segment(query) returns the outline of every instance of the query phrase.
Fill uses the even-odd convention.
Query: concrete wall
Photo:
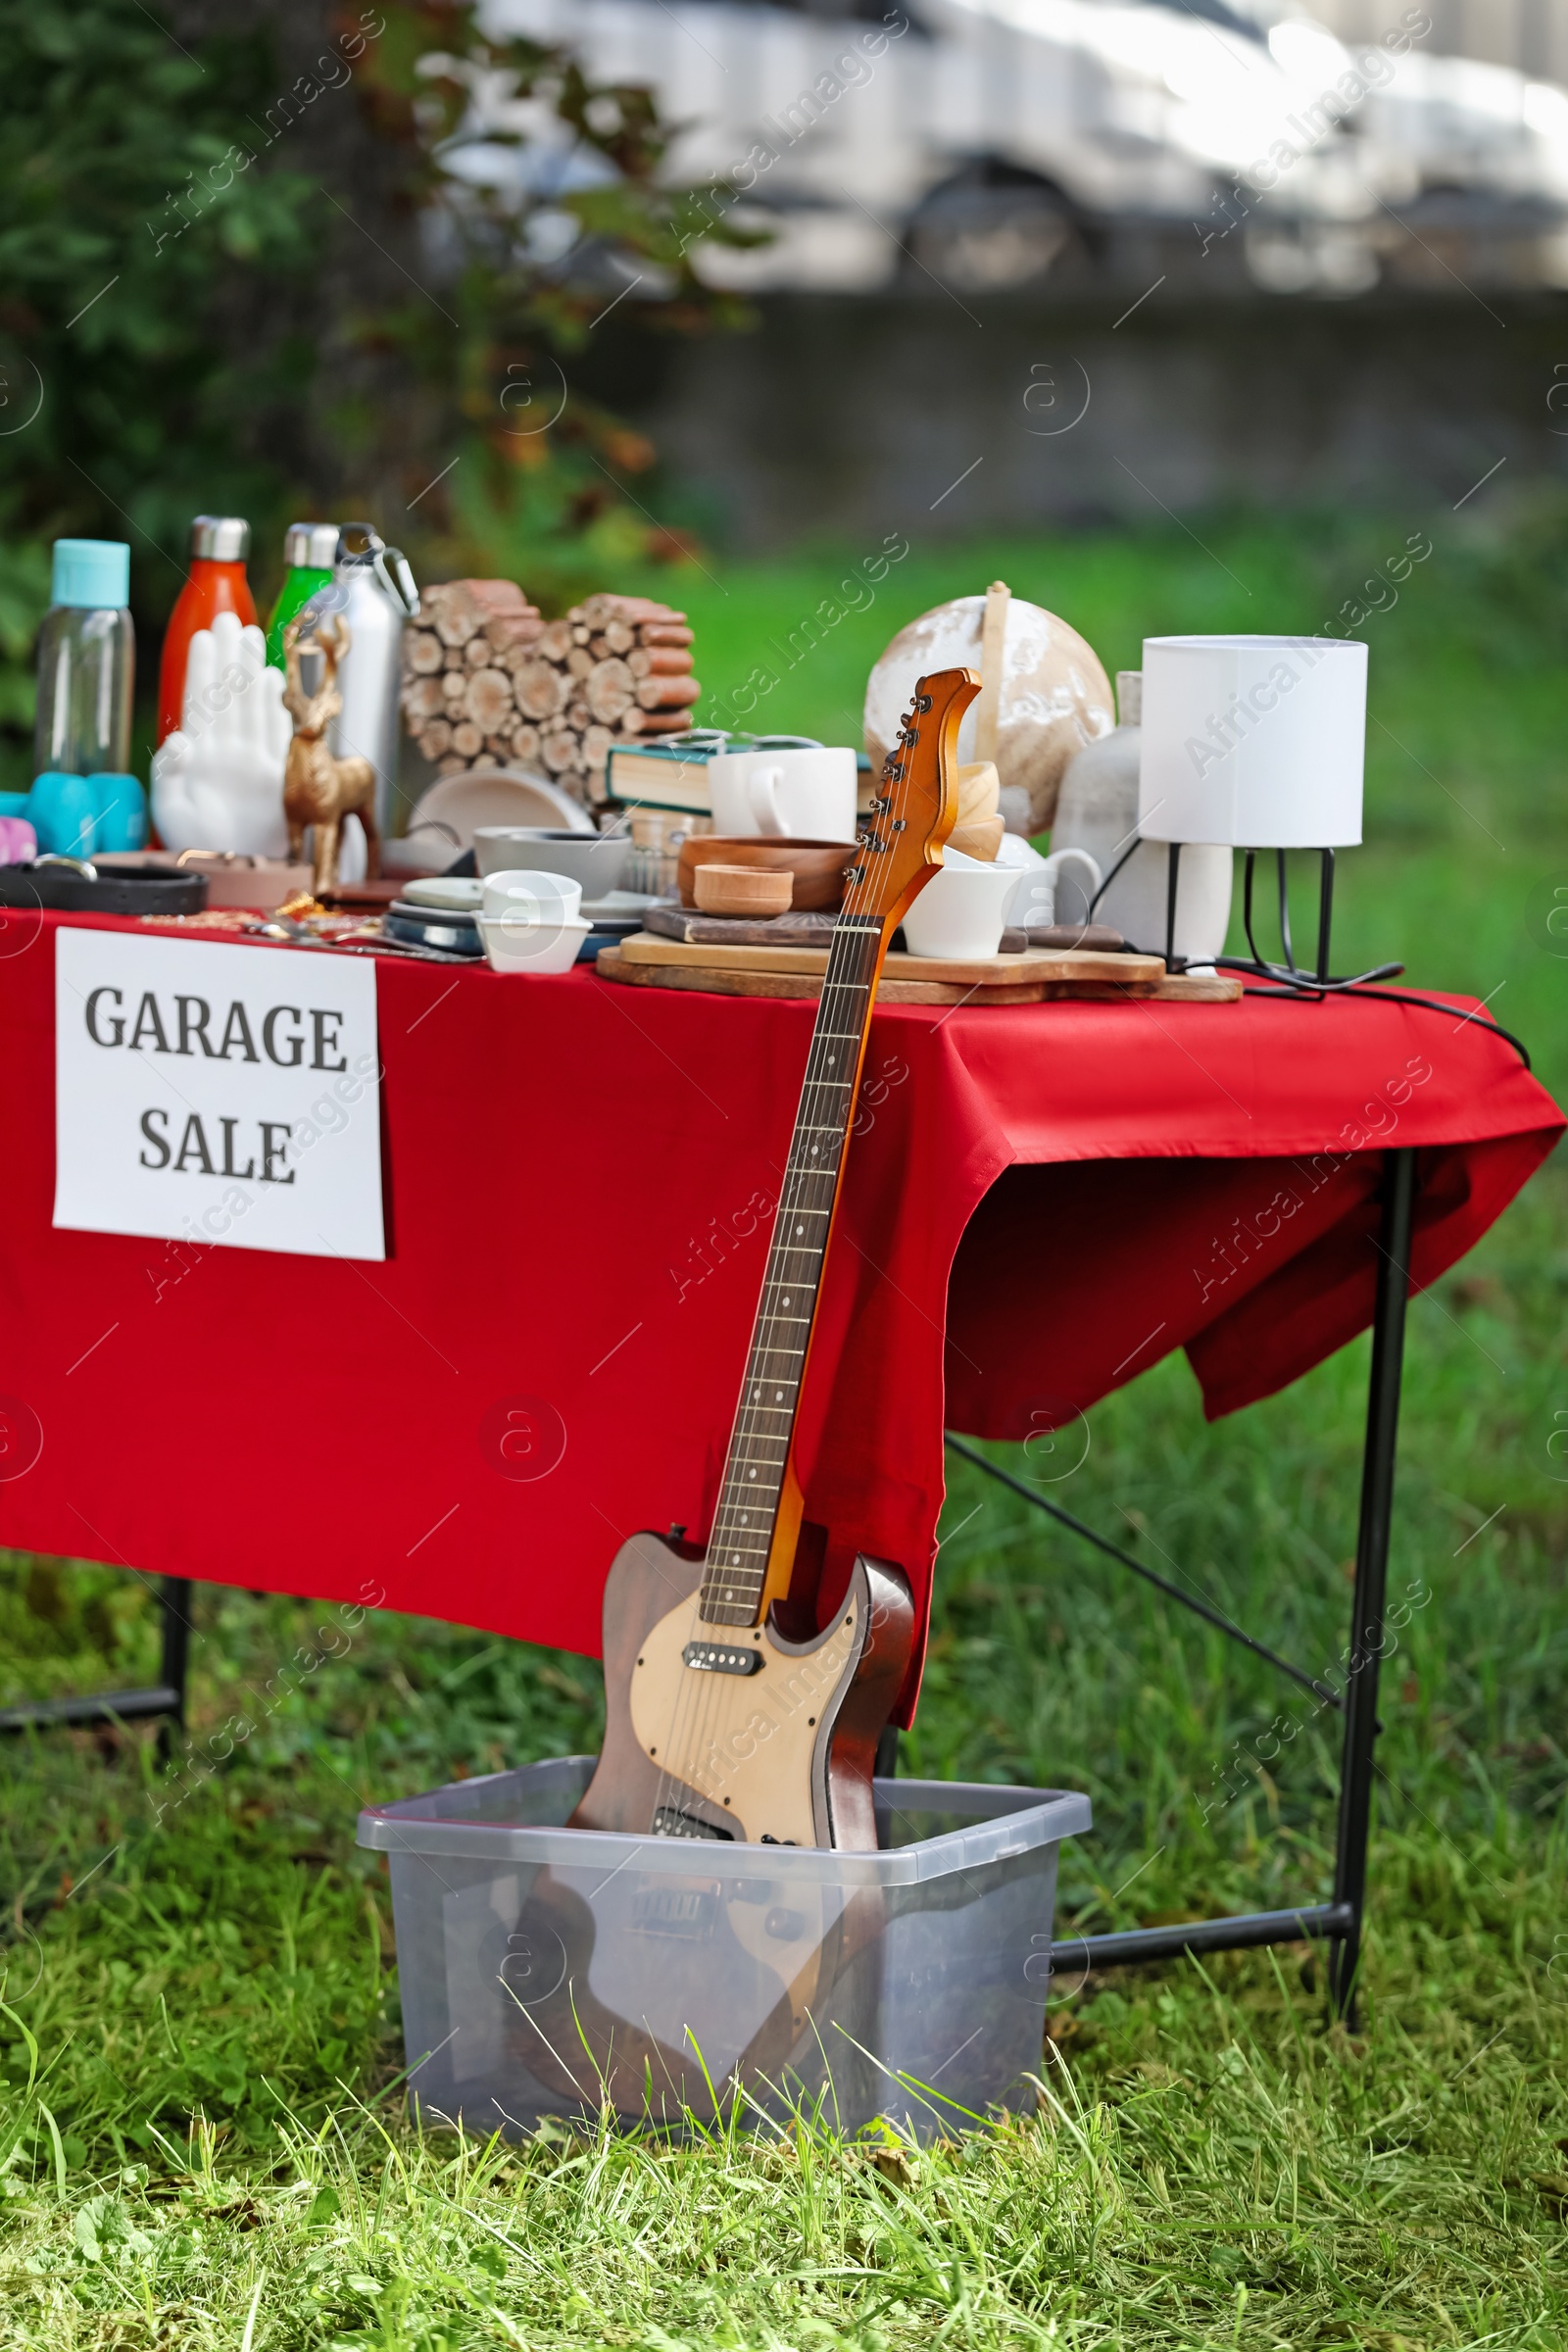
[[[1196,510],[1232,497],[1266,503],[1456,501],[1501,460],[1507,484],[1568,469],[1568,302],[1477,300],[1462,293],[1438,305],[1261,302],[1165,310],[1157,294],[1119,321],[1109,308],[1054,308],[1016,302],[790,297],[769,301],[757,333],[663,349],[657,382],[615,384],[691,494],[704,530],[736,550],[776,549],[804,536],[861,536],[917,525],[923,536]]]

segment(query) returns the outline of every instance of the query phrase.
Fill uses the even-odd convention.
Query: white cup
[[[819,747],[811,749],[784,748],[726,753],[712,757],[708,765],[714,833],[724,837],[768,836],[850,842],[855,841],[858,765],[855,752],[847,747]]]
[[[1015,867],[979,861],[949,850],[941,869],[924,886],[902,920],[907,951],[915,956],[972,960],[997,955],[1014,892],[1028,876]]]
[[[507,869],[484,878],[482,912],[488,918],[503,918],[516,925],[576,920],[580,914],[582,884],[564,875],[534,869]]]

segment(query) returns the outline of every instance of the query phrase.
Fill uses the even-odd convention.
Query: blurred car
[[[692,220],[693,255],[710,281],[737,287],[864,291],[925,279],[963,293],[1004,292],[1044,283],[1142,287],[1161,278],[1204,292],[1359,293],[1383,279],[1440,287],[1568,284],[1568,94],[1507,68],[1429,54],[1433,20],[1419,5],[1397,11],[1380,39],[1347,44],[1298,8],[1255,0],[926,0],[870,15],[716,0],[488,0],[490,26],[573,48],[593,80],[652,85],[665,119],[682,126],[668,156],[673,177],[718,183],[736,223],[768,226],[772,241],[750,251],[704,242],[701,212]],[[449,166],[471,174],[485,150],[483,106],[477,109]],[[600,161],[558,151],[548,162],[563,186]]]

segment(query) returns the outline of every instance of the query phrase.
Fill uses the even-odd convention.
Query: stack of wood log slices
[[[692,632],[683,614],[650,599],[600,594],[548,624],[514,582],[468,579],[422,590],[420,615],[404,632],[402,707],[410,734],[442,775],[489,765],[518,766],[544,773],[587,804],[603,797],[607,756],[615,742],[648,741],[686,728],[701,690],[693,674]]]

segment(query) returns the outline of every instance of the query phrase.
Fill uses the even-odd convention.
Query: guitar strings
[[[687,1639],[732,1624],[737,1632],[755,1630],[799,1410],[806,1358],[819,1298],[829,1233],[846,1158],[872,1008],[865,1002],[881,949],[885,918],[868,912],[877,885],[877,822],[907,822],[904,809],[914,786],[897,754],[885,762],[878,793],[885,805],[854,847],[859,869],[845,897],[830,948],[737,1409],[726,1455],[719,1498]],[[654,1818],[682,1811],[680,1793],[692,1784],[671,1765],[673,1755],[700,1772],[725,1700],[719,1673],[680,1675],[657,1784]],[[921,679],[900,731],[899,754],[907,754],[919,715],[931,707]],[[805,1139],[813,1133],[833,1139],[826,1165],[811,1167]],[[809,1216],[817,1231],[797,1243],[784,1238],[792,1221],[800,1228]],[[802,1195],[820,1178],[827,1181],[826,1202],[808,1202]],[[770,1357],[793,1362],[792,1375],[766,1372]],[[779,1337],[785,1320],[804,1332],[799,1341]],[[785,1261],[794,1255],[809,1269],[791,1276]],[[940,746],[934,799],[941,804]],[[759,1441],[769,1447],[765,1464],[756,1453]],[[783,1437],[762,1422],[785,1422]],[[760,1401],[770,1385],[775,1399]]]
[[[843,956],[830,955],[829,969],[824,978],[823,1001],[834,1008],[826,1016],[820,1006],[810,1045],[785,1185],[799,1185],[819,1175],[829,1180],[826,1206],[790,1200],[787,1214],[797,1214],[802,1210],[819,1217],[825,1231],[808,1246],[817,1262],[815,1273],[800,1287],[810,1293],[813,1309],[840,1168],[847,1146],[848,1102],[837,1103],[831,1123],[820,1115],[828,1106],[822,1096],[827,1087],[841,1095],[853,1093],[856,1072],[828,1077],[820,1049],[831,1043],[855,1039],[858,1063],[866,1020],[864,1008],[839,1004],[841,992],[854,996],[866,992],[881,939],[882,921],[866,924],[867,903],[873,894],[875,870],[870,863],[871,851],[862,843],[856,846],[865,858],[858,879],[847,896],[834,945],[854,952]],[[787,1276],[773,1276],[771,1263],[786,1214],[783,1201],[754,1336],[753,1352],[804,1353],[804,1346],[777,1348],[775,1337],[780,1310],[768,1297]],[[827,1166],[814,1170],[797,1155],[796,1145],[803,1131],[811,1128],[835,1134],[839,1152]],[[727,1477],[708,1552],[710,1562],[723,1547],[716,1540],[722,1528],[733,1537],[732,1514],[737,1506],[729,1494],[730,1482]],[[753,1420],[754,1401],[743,1391],[731,1443],[732,1454],[737,1437],[753,1438],[765,1435]],[[749,1604],[753,1612],[765,1577],[765,1549],[761,1570],[742,1569],[734,1577],[739,1587],[754,1579],[758,1590],[729,1604],[736,1609]],[[905,744],[919,710],[910,712],[901,731],[901,746]],[[902,775],[897,779],[899,803],[904,801],[912,785]],[[767,1415],[789,1417],[795,1407],[762,1406]],[[711,1599],[720,1588],[711,1573],[704,1579]],[[836,962],[852,962],[853,978],[833,968]],[[884,798],[892,800],[886,789],[889,779],[884,775]],[[882,812],[896,822],[892,807]],[[759,1350],[758,1342],[765,1340],[765,1350]],[[837,1056],[828,1054],[825,1061],[830,1064]],[[755,1624],[754,1612],[745,1622]]]
[[[790,1247],[778,1238],[808,1207],[817,1212],[810,1274],[786,1295],[816,1293],[825,1244],[825,1222],[819,1206],[802,1199],[807,1177],[821,1173],[836,1177],[838,1153],[832,1170],[812,1170],[801,1163],[802,1129],[822,1124],[822,1042],[831,1031],[842,1034],[853,993],[863,987],[864,932],[857,939],[854,916],[863,911],[854,886],[845,912],[853,918],[835,936],[810,1042],[773,1239],[769,1251],[702,1583],[692,1612],[691,1633],[737,1617],[754,1627],[765,1574],[767,1550],[757,1539],[759,1520],[771,1536],[782,1488],[782,1461],[769,1464],[770,1479],[762,1494],[753,1496],[735,1493],[745,1455],[755,1470],[758,1439],[765,1435],[787,1458],[788,1443],[762,1424],[792,1417],[794,1405],[758,1407],[758,1387],[784,1380],[798,1397],[805,1348],[779,1347],[779,1299],[786,1275],[775,1271]],[[678,1805],[677,1788],[690,1783],[667,1762],[673,1752],[685,1760],[705,1753],[723,1706],[723,1692],[717,1682],[696,1693],[683,1676],[677,1686],[676,1707],[666,1734],[666,1764],[659,1785],[660,1804]],[[731,1602],[718,1603],[725,1547],[734,1549],[744,1525],[750,1557],[759,1567],[729,1561]],[[794,1363],[791,1376],[767,1371],[768,1360],[781,1357]],[[859,979],[846,979],[844,966],[862,972]]]
[[[881,927],[857,931],[854,917],[860,908],[845,908],[852,918],[834,947],[818,1011],[756,1321],[703,1580],[694,1602],[689,1639],[734,1622],[737,1631],[755,1628],[789,1444],[763,1423],[792,1420],[795,1401],[758,1403],[756,1390],[788,1388],[798,1402],[806,1344],[782,1336],[783,1298],[815,1304],[847,1123],[843,1077],[827,1075],[819,1046],[859,1022],[858,998],[867,985]],[[678,1682],[676,1707],[668,1727],[656,1807],[679,1811],[679,1790],[690,1784],[667,1760],[705,1755],[726,1697],[716,1674],[710,1680],[684,1674]],[[828,1126],[829,1087],[840,1143],[827,1167],[813,1168],[802,1161],[803,1132]],[[754,1495],[738,1485],[742,1472],[759,1466],[758,1439],[768,1442],[767,1479]],[[808,1242],[780,1244],[779,1237],[809,1214],[818,1228]],[[809,1266],[798,1279],[776,1269],[786,1254],[808,1256]],[[728,1562],[729,1583],[722,1584],[724,1550],[737,1551],[743,1536],[751,1549],[741,1565]],[[827,1180],[826,1204],[805,1197],[818,1178]],[[780,1358],[793,1364],[788,1374],[768,1369]],[[735,1596],[727,1602],[716,1598],[725,1590]]]
[[[782,1321],[798,1304],[815,1309],[828,1228],[847,1140],[850,1077],[829,1073],[848,1032],[857,1044],[881,927],[858,927],[863,906],[847,903],[834,943],[815,1024],[770,1249],[702,1585],[694,1605],[690,1638],[732,1623],[738,1631],[755,1629],[788,1453],[788,1440],[762,1424],[794,1419],[804,1368],[805,1341],[784,1335]],[[679,1790],[691,1784],[667,1759],[705,1757],[726,1697],[716,1672],[710,1681],[689,1674],[680,1677],[655,1809],[679,1810]],[[837,1139],[827,1166],[812,1168],[807,1159],[806,1134],[827,1131]],[[800,1245],[782,1239],[792,1222],[800,1223],[812,1216],[818,1230]],[[782,1385],[793,1392],[792,1401],[760,1403],[756,1392]],[[808,1257],[810,1269],[793,1277],[782,1261],[790,1254]],[[815,1182],[826,1179],[826,1203],[805,1198]],[[745,1491],[752,1471],[766,1466],[756,1495]],[[788,1375],[768,1369],[778,1359],[792,1363]],[[769,1446],[765,1466],[759,1458],[759,1439]],[[725,1549],[742,1557],[724,1562]],[[809,1315],[799,1319],[809,1335]]]
[[[805,1324],[808,1341],[851,1123],[849,1113],[868,1023],[867,1006],[848,1001],[867,993],[880,947],[883,923],[864,920],[876,870],[870,865],[875,829],[874,811],[870,839],[856,846],[864,862],[847,897],[834,946],[847,952],[831,955],[810,1045],[779,1211],[729,1453],[693,1626],[740,1620],[755,1628],[790,1441],[762,1428],[761,1420],[795,1422],[805,1362],[806,1341],[779,1341],[782,1284],[791,1284],[784,1303],[809,1292],[810,1314],[793,1319]],[[769,1509],[759,1515],[755,1507],[763,1496],[750,1496],[733,1475],[750,1455],[755,1475],[755,1443],[763,1437],[785,1459],[768,1465],[773,1479]],[[740,1525],[751,1531],[756,1516],[763,1517],[770,1543],[746,1546],[760,1566],[727,1562],[731,1584],[721,1585],[723,1549],[738,1545]],[[810,1168],[802,1148],[805,1133],[830,1133],[838,1146],[826,1167]],[[717,1684],[702,1694],[696,1752],[701,1753],[723,1703]],[[802,1211],[813,1215],[819,1228],[808,1243],[779,1245],[779,1237]],[[796,1393],[792,1404],[768,1403],[758,1410],[758,1386],[784,1377]],[[846,1075],[827,1076],[840,1055],[818,1050],[848,1041],[857,1044],[856,1066]],[[809,1257],[812,1271],[804,1283],[772,1268],[789,1253]],[[901,773],[895,795],[883,777],[884,815],[891,820],[912,788]],[[676,1722],[671,1725],[671,1739],[689,1727],[691,1694],[682,1678]],[[809,1203],[799,1198],[809,1178],[827,1178],[827,1203]],[[768,1375],[763,1360],[772,1355],[794,1363],[794,1376]],[[901,748],[907,748],[918,705],[901,728]],[[717,1598],[725,1589],[734,1596],[726,1604]],[[674,1785],[681,1777],[670,1770],[664,1778]],[[847,965],[856,977],[832,967]]]
[[[788,1451],[764,1424],[789,1419],[793,1407],[770,1403],[758,1410],[758,1387],[786,1381],[798,1398],[803,1349],[780,1346],[780,1297],[814,1294],[819,1278],[826,1220],[818,1203],[806,1200],[807,1179],[821,1173],[834,1178],[842,1148],[830,1169],[814,1170],[803,1164],[804,1130],[824,1125],[822,1042],[830,1032],[843,1032],[854,996],[865,980],[847,978],[845,969],[863,971],[865,932],[857,938],[853,914],[841,937],[836,933],[810,1044],[773,1238],[770,1247],[705,1570],[692,1617],[691,1632],[739,1619],[753,1627],[765,1575],[766,1549],[758,1540],[759,1521],[771,1533],[782,1485],[782,1462],[769,1462],[769,1483],[755,1496],[735,1492],[743,1469],[756,1468],[759,1438],[775,1439],[769,1452]],[[677,1684],[676,1709],[665,1735],[665,1766],[660,1778],[659,1805],[671,1804],[684,1777],[667,1762],[673,1751],[685,1759],[705,1751],[724,1697],[716,1683],[694,1693],[685,1675]],[[791,1245],[779,1238],[808,1209],[815,1215],[811,1273],[783,1292],[788,1275],[778,1271]],[[735,1549],[743,1525],[751,1565],[730,1560],[728,1588],[721,1584],[724,1549]],[[791,1361],[791,1375],[769,1370],[770,1361]],[[727,1604],[716,1598],[726,1589],[733,1596]]]
[[[826,1080],[817,1048],[847,1033],[839,1025],[853,1009],[844,1000],[866,991],[883,931],[880,920],[872,928],[864,920],[873,886],[872,848],[863,840],[858,843],[856,855],[863,859],[858,876],[847,895],[832,948],[810,1044],[780,1205],[781,1224],[776,1227],[748,1356],[748,1365],[726,1460],[725,1476],[692,1621],[693,1635],[700,1625],[726,1622],[722,1616],[705,1617],[705,1607],[712,1607],[719,1589],[713,1568],[726,1544],[734,1548],[737,1501],[732,1494],[731,1467],[736,1467],[741,1441],[760,1434],[754,1415],[756,1380],[760,1371],[760,1359],[775,1353],[795,1358],[795,1402],[788,1407],[764,1406],[767,1416],[792,1419],[798,1407],[806,1346],[780,1348],[777,1338],[779,1310],[768,1297],[786,1277],[774,1277],[771,1270],[784,1218],[798,1214],[807,1205],[797,1197],[807,1178],[824,1175],[830,1179],[827,1207],[815,1209],[823,1230],[811,1249],[816,1263],[808,1285],[813,1315],[825,1254],[826,1237],[848,1142],[848,1103],[841,1101],[836,1128],[838,1151],[830,1167],[813,1170],[799,1160],[796,1147],[808,1127],[826,1128],[820,1117],[808,1122],[804,1113],[827,1108],[822,1097],[825,1083],[840,1095],[853,1089],[853,1078]],[[716,1686],[692,1694],[687,1676],[677,1683],[677,1705],[666,1736],[665,1762],[660,1773],[658,1810],[665,1804],[678,1811],[678,1789],[687,1785],[668,1763],[672,1745],[684,1756],[690,1756],[689,1734],[695,1728],[698,1734],[696,1752],[700,1754],[721,1708],[721,1692]],[[747,1609],[746,1625],[754,1627],[765,1578],[768,1544],[760,1549],[761,1567],[738,1571],[731,1561],[732,1590],[743,1596],[726,1604],[732,1613]],[[865,1006],[855,1006],[853,1029],[858,1059],[868,1022]],[[767,1525],[770,1540],[782,1489],[783,1462],[777,1468]],[[907,749],[915,718],[921,713],[918,701],[901,728],[900,749]],[[882,798],[890,804],[881,813],[892,821],[895,796],[886,790],[891,779],[884,770]],[[897,804],[902,806],[912,786],[903,773],[898,778]],[[835,964],[850,963],[859,976],[851,980],[833,969]],[[691,1724],[694,1697],[700,1721],[696,1728]],[[787,1460],[788,1439],[782,1446]]]

